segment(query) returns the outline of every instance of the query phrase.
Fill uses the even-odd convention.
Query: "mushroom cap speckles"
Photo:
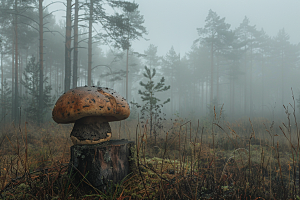
[[[52,116],[54,121],[58,123],[73,123],[77,120],[86,117],[92,116],[103,117],[103,120],[110,122],[111,121],[119,121],[128,118],[130,114],[130,109],[128,104],[124,98],[118,94],[113,90],[108,88],[96,87],[89,87],[78,87],[70,90],[63,94],[57,101],[52,112]]]

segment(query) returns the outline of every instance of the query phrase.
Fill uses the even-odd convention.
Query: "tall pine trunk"
[[[77,76],[78,64],[78,0],[75,0],[75,10],[74,27],[74,47],[73,64],[73,88],[77,87],[77,82],[78,74]]]
[[[39,0],[39,101],[38,99],[39,115],[40,115],[38,119],[39,119],[38,124],[41,124],[43,121],[42,111],[43,109],[43,0]]]
[[[250,83],[250,115],[252,118],[253,114],[253,83],[252,78],[253,72],[252,74],[253,62],[253,44],[251,41],[250,54],[250,79],[249,77],[250,81],[249,79]],[[251,39],[252,41],[252,37],[251,35]]]
[[[245,49],[245,70],[244,85],[244,115],[248,114],[247,113],[247,101],[248,103],[247,98],[247,55],[246,46]]]
[[[213,79],[214,65],[214,61],[213,63],[214,59],[213,58],[214,54],[213,41],[211,44],[211,72],[210,87],[210,103],[212,103],[213,99]],[[214,39],[214,35],[212,35],[212,40]]]
[[[201,86],[201,112],[200,110],[201,115],[204,115],[205,114],[204,109],[205,111],[204,106],[204,88],[205,78],[204,76],[203,81],[200,82]]]
[[[21,54],[19,56],[19,71],[18,69],[19,73],[19,77],[21,81],[22,76],[23,66],[23,60]],[[20,97],[24,94],[22,93],[23,91],[22,83],[21,85],[19,80],[19,97]],[[21,98],[19,98],[19,105],[22,105],[21,100]]]
[[[173,87],[174,89],[173,84],[174,86],[173,81],[173,67],[171,70],[171,87],[172,85],[171,90],[171,113],[173,116],[174,112],[174,101],[175,99],[173,97],[174,94]]]
[[[219,69],[220,71],[219,66],[219,61],[217,55],[216,58],[216,73],[217,71],[216,78],[216,88],[217,86],[216,91],[217,89],[216,94],[216,99],[218,104],[219,102]]]
[[[65,77],[64,90],[65,92],[69,90],[70,89],[71,79],[71,0],[67,0],[66,19],[66,32],[65,51]]]
[[[285,74],[284,69],[284,53],[282,49],[281,52],[281,56],[280,54],[281,59],[280,57],[281,61],[280,60],[281,64],[281,83],[282,81],[281,87],[281,91],[282,89],[281,94],[281,105],[284,105],[284,94],[285,96],[284,91],[284,84],[285,86],[284,82],[285,84],[284,77],[284,72]],[[285,116],[285,114],[282,115]],[[283,111],[282,113],[284,113]]]
[[[128,53],[129,49],[127,49],[127,53],[126,64],[126,99],[128,102]]]
[[[92,62],[92,27],[93,11],[93,0],[90,0],[90,8],[89,12],[90,10],[89,23],[89,29],[88,46],[88,86],[91,86],[91,78]]]
[[[233,79],[234,78],[230,78],[229,83],[229,98],[230,112],[230,116],[233,116],[233,108],[232,93]]]
[[[3,124],[5,124],[5,117],[4,119],[5,113],[4,100],[4,96],[3,91],[4,93],[4,88],[3,83],[4,85],[3,67],[3,50],[1,47],[1,109],[2,107],[1,112],[2,112],[1,119],[3,120]]]
[[[14,118],[14,113],[15,107],[13,106],[14,104],[15,98],[14,94],[15,96],[14,90],[15,92],[14,87],[15,89],[14,85],[14,81],[15,73],[14,75],[15,64],[14,66],[15,58],[14,60],[15,54],[15,37],[13,37],[12,52],[11,51],[12,55],[12,87],[11,85],[12,93],[12,100],[11,115],[11,121],[14,121],[15,117]],[[14,21],[13,24],[15,23]],[[14,33],[14,30],[13,31]]]
[[[208,88],[207,90],[208,86],[208,79],[207,81],[208,77],[207,76],[207,79],[205,81],[205,89],[206,87],[205,94],[206,92],[205,97],[205,105],[208,105]]]
[[[265,75],[264,70],[264,65],[265,65],[264,61],[264,57],[262,54],[262,100],[261,98],[262,104],[262,117],[264,114],[264,97],[265,93],[264,88],[264,78],[265,77],[264,73]]]
[[[15,16],[15,23],[14,27],[15,37],[15,84],[14,99],[14,103],[13,107],[15,107],[14,110],[14,114],[13,112],[15,122],[18,123],[19,119],[18,115],[19,101],[18,84],[18,33],[17,18],[18,18],[16,14]],[[15,12],[17,12],[17,0],[15,0]]]

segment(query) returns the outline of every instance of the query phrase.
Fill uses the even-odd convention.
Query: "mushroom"
[[[130,116],[130,109],[128,104],[124,98],[111,89],[100,87],[90,87],[86,86],[84,87],[78,87],[70,90],[63,94],[57,101],[52,112],[52,117],[55,122],[64,124],[69,123],[75,123],[72,131],[70,135],[73,144],[96,144],[110,140],[111,136],[111,128],[108,122],[124,120]]]

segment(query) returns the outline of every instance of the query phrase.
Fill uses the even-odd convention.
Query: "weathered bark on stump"
[[[131,158],[131,148],[134,142],[122,139],[124,140],[112,140],[98,144],[90,145],[75,145],[71,146],[71,159],[69,165],[69,175],[71,172],[71,177],[75,176],[74,179],[76,182],[80,182],[84,176],[94,187],[102,191],[106,190],[112,186],[111,184],[120,183],[131,171],[132,162],[130,158]],[[85,184],[83,180],[82,184]],[[84,185],[86,187],[88,186]]]

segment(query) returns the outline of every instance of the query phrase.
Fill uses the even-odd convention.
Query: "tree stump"
[[[131,161],[131,148],[134,142],[123,139],[124,140],[112,140],[98,144],[88,144],[80,145],[80,144],[71,146],[71,157],[68,172],[71,178],[74,176],[75,183],[79,183],[83,178],[84,175],[88,182],[96,188],[102,191],[106,190],[112,186],[112,184],[120,183],[131,171],[131,165],[133,161]]]

